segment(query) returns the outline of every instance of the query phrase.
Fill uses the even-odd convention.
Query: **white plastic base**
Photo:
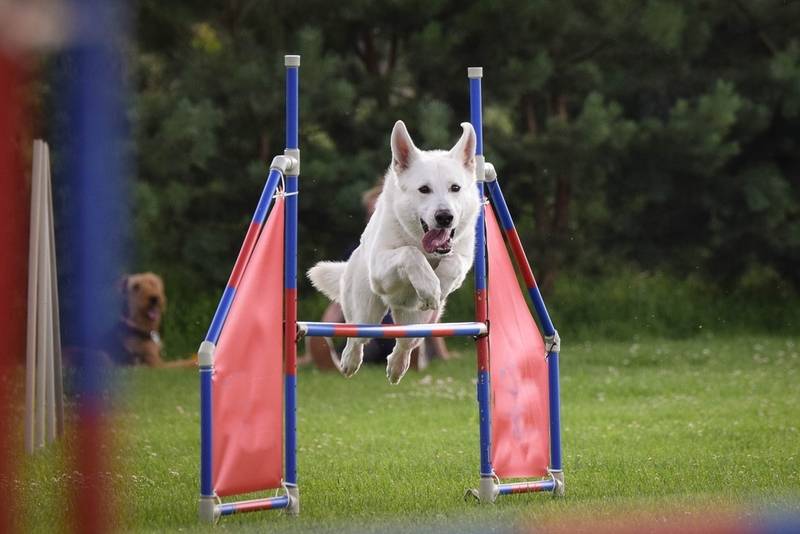
[[[300,505],[299,488],[296,486],[286,486],[287,495],[289,496],[289,505],[286,509],[286,515],[296,516],[300,514]]]
[[[481,503],[494,503],[499,493],[499,487],[494,477],[487,477],[481,477],[478,489],[478,498]]]
[[[554,497],[563,497],[565,494],[565,488],[564,475],[563,471],[552,471],[550,472],[554,479],[556,484],[553,494]]]
[[[199,502],[199,517],[201,522],[212,524],[218,520],[219,516],[216,508],[217,500],[215,497],[211,497],[201,496]]]

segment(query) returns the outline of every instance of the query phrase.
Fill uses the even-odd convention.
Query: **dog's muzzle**
[[[452,251],[452,239],[455,234],[455,228],[437,228],[431,229],[425,221],[420,218],[420,222],[424,233],[422,240],[423,249],[429,254],[446,255]]]

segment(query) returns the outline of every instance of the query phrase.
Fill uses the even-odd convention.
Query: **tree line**
[[[343,258],[365,223],[360,194],[374,185],[389,164],[389,135],[393,121],[403,118],[420,148],[451,147],[469,114],[466,66],[484,66],[485,154],[496,167],[523,240],[546,292],[565,269],[594,276],[624,268],[702,277],[726,287],[749,281],[800,288],[800,1],[577,0],[502,0],[463,2],[453,0],[257,1],[244,0],[173,2],[142,0],[135,3],[135,38],[131,46],[133,101],[131,107],[136,165],[133,208],[138,264],[216,290],[224,284],[257,200],[271,157],[283,151],[283,54],[301,53],[301,267],[321,258]]]

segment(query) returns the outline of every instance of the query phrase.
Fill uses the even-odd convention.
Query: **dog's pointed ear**
[[[396,174],[400,175],[403,171],[407,170],[413,161],[417,156],[417,149],[414,144],[404,123],[399,119],[395,124],[391,135],[392,167]]]
[[[466,168],[472,172],[475,168],[476,133],[472,125],[468,122],[463,122],[461,125],[463,132],[460,139],[450,151],[450,156],[460,162]]]

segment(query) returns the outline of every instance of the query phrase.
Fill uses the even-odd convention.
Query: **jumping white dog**
[[[475,183],[475,156],[476,134],[470,123],[462,123],[463,135],[452,149],[423,151],[416,148],[403,122],[397,120],[391,135],[392,162],[385,176],[383,190],[377,202],[375,211],[361,236],[360,244],[346,262],[319,262],[307,272],[315,288],[341,304],[346,323],[378,324],[389,308],[396,324],[434,323],[441,316],[448,295],[460,286],[473,263],[476,219],[480,205]],[[400,338],[387,359],[386,373],[391,383],[397,384],[409,368],[411,351],[421,342],[419,338]],[[356,373],[362,362],[365,338],[349,338],[341,359],[341,372],[349,377]]]

